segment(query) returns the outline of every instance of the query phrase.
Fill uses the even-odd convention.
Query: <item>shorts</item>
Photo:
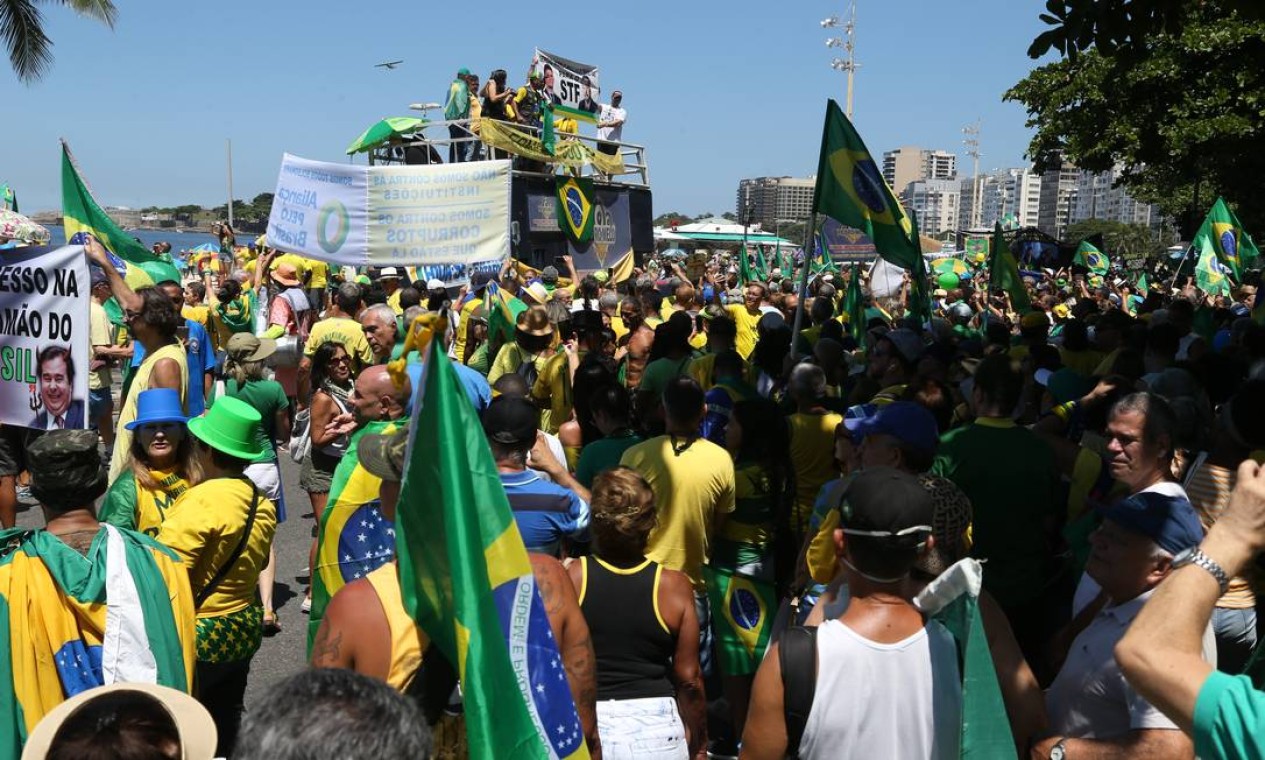
[[[286,512],[279,463],[274,461],[254,463],[246,467],[244,473],[260,490],[263,495],[274,503],[276,509],[278,525],[286,520]]]
[[[300,485],[306,493],[329,493],[332,485],[332,476],[341,458],[327,454],[314,448],[303,461],[300,476]]]
[[[598,701],[595,705],[599,735],[602,743],[603,757],[612,760],[689,760],[687,736],[675,702],[672,697]]]
[[[89,424],[95,429],[97,425],[97,421],[102,415],[112,404],[113,400],[110,388],[102,388],[98,389],[89,389]]]

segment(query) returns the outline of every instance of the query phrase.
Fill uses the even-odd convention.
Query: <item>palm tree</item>
[[[68,6],[81,15],[103,22],[112,29],[117,15],[117,10],[111,0],[0,0],[0,35],[17,79],[26,84],[31,84],[39,80],[52,65],[51,41],[44,31],[42,15],[39,8],[40,4],[57,4]]]

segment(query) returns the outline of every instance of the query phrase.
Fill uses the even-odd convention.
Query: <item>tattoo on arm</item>
[[[568,646],[563,656],[564,664],[581,724],[592,753],[598,741],[595,709],[596,695],[596,662],[595,651],[590,637],[586,635],[582,640]]]
[[[536,583],[546,612],[551,618],[559,613],[562,609],[563,605],[563,601],[557,592],[555,586],[555,579],[548,574],[541,573],[536,575]]]
[[[323,667],[337,667],[343,665],[341,657],[341,648],[342,632],[340,631],[331,637],[329,625],[323,625],[319,630],[313,646],[313,652],[311,661],[314,666]]]

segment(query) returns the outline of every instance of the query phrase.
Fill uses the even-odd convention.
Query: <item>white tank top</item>
[[[815,695],[799,749],[802,760],[855,758],[861,760],[884,758],[958,760],[962,690],[956,646],[952,637],[939,623],[929,621],[924,628],[901,642],[885,644],[870,641],[835,619],[821,624],[817,636],[819,670]]]

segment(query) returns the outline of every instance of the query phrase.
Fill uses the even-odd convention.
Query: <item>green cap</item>
[[[470,72],[468,68],[464,67],[460,67],[457,72],[458,76],[469,76]]]
[[[257,438],[262,419],[260,413],[250,405],[239,399],[227,396],[218,398],[204,416],[192,419],[188,422],[188,429],[191,434],[213,449],[238,458],[253,461],[264,454],[264,449]]]

